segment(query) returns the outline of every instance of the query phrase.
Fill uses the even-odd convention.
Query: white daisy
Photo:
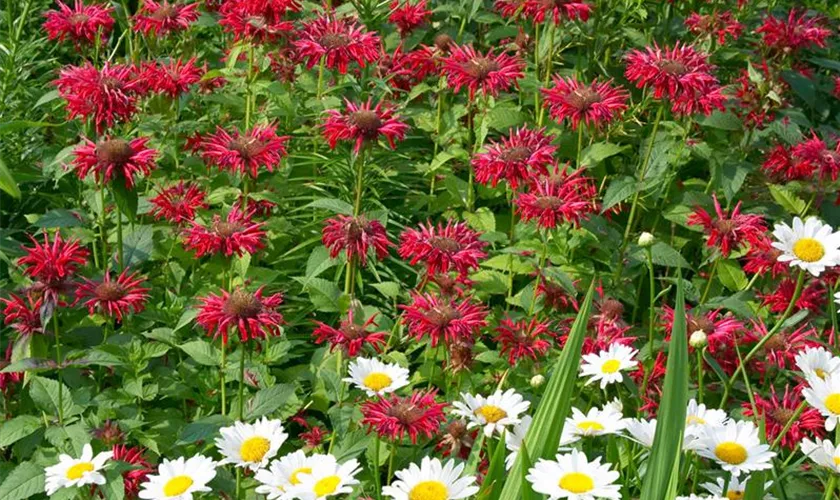
[[[826,430],[830,431],[834,430],[840,418],[840,374],[827,375],[824,380],[816,376],[808,378],[808,387],[802,390],[802,394],[808,404],[817,409],[822,415],[826,417],[825,424]]]
[[[727,498],[717,496],[709,495],[699,495],[691,494],[687,496],[679,496],[675,497],[675,500],[727,500]]]
[[[506,456],[506,469],[510,471],[518,455],[521,445],[525,438],[532,422],[532,416],[526,415],[522,418],[520,423],[514,426],[511,432],[505,435],[505,441],[506,447],[511,453]]]
[[[396,500],[453,500],[467,498],[479,492],[479,487],[474,485],[476,479],[473,475],[461,477],[465,464],[456,464],[454,460],[449,460],[443,464],[436,458],[423,457],[419,468],[415,463],[406,468],[395,473],[397,480],[382,489],[382,494]]]
[[[349,378],[342,379],[365,391],[368,396],[383,395],[394,391],[409,384],[409,370],[401,367],[396,364],[387,364],[377,359],[369,359],[361,357],[352,361],[349,366]]]
[[[555,461],[540,459],[526,477],[535,492],[549,495],[549,500],[554,500],[565,498],[572,500],[593,500],[598,498],[621,499],[620,486],[613,484],[619,477],[619,473],[610,469],[610,464],[600,464],[601,456],[589,463],[585,454],[577,450],[573,450],[568,454],[558,454]]]
[[[58,489],[94,484],[101,485],[106,483],[104,475],[99,472],[113,455],[111,451],[98,453],[94,458],[91,444],[85,444],[80,458],[76,459],[64,454],[59,455],[59,463],[45,468],[45,491],[48,496],[52,496]]]
[[[653,443],[656,429],[657,421],[656,419],[647,420],[641,419],[626,419],[625,424],[624,435],[647,448],[651,448]]]
[[[212,489],[206,485],[215,478],[217,464],[211,459],[202,455],[196,455],[187,459],[181,457],[175,460],[164,459],[158,467],[158,475],[148,475],[145,482],[140,485],[142,489],[139,493],[139,498],[146,500],[193,500],[193,493],[208,492]]]
[[[696,443],[699,438],[703,437],[707,428],[722,426],[728,422],[728,416],[724,410],[707,408],[704,404],[698,404],[696,400],[691,399],[688,404],[686,414],[686,427],[684,435],[684,449],[694,449]]]
[[[288,437],[284,430],[280,420],[271,420],[264,418],[252,424],[236,421],[233,426],[220,428],[220,437],[216,437],[215,444],[224,458],[219,464],[233,463],[237,467],[247,467],[254,472],[266,466],[269,460],[276,455],[278,450]]]
[[[776,453],[769,451],[770,447],[760,442],[756,426],[751,421],[731,421],[722,426],[716,427],[707,427],[703,437],[698,438],[696,450],[699,455],[716,461],[724,470],[728,471],[734,476],[754,471],[767,469],[772,466],[771,461]]]
[[[804,374],[806,378],[815,377],[823,379],[828,375],[840,373],[840,358],[832,355],[829,351],[822,347],[808,347],[796,353],[795,362],[800,371]]]
[[[612,343],[607,350],[603,350],[596,354],[594,353],[584,355],[581,367],[581,375],[590,377],[586,382],[587,385],[596,381],[600,381],[600,388],[603,389],[609,384],[621,382],[623,376],[621,372],[636,367],[638,363],[633,359],[638,351],[628,346],[616,343]]]
[[[840,447],[835,447],[830,440],[819,441],[815,442],[806,438],[801,441],[801,450],[808,458],[818,465],[829,468],[836,473],[840,473]]]
[[[572,415],[566,419],[561,436],[560,445],[563,446],[578,441],[583,437],[604,435],[609,434],[616,434],[624,429],[626,422],[622,415],[612,405],[607,405],[602,409],[592,408],[585,414],[577,408],[572,408]]]
[[[339,464],[333,455],[317,455],[312,457],[310,473],[299,472],[297,477],[300,483],[288,487],[287,498],[303,500],[320,500],[337,495],[348,494],[353,491],[353,486],[360,482],[354,478],[361,469],[357,460],[353,459],[343,463]]]
[[[255,479],[262,484],[256,488],[256,492],[267,496],[268,500],[274,500],[282,497],[288,487],[300,484],[299,475],[311,473],[313,465],[321,455],[315,455],[308,457],[301,449],[282,457],[278,460],[272,461],[269,468],[258,470],[255,475]]]
[[[701,486],[715,498],[722,497],[726,499],[743,499],[746,490],[749,477],[744,477],[740,481],[738,477],[732,476],[726,489],[727,493],[724,495],[724,487],[726,484],[725,478],[717,478],[715,483],[702,483]],[[775,498],[770,495],[764,495],[763,500],[771,500]],[[765,491],[772,485],[772,481],[765,482]]]
[[[518,424],[521,420],[519,415],[528,410],[530,403],[513,389],[509,390],[503,393],[499,389],[489,397],[478,396],[462,393],[463,402],[457,401],[453,403],[454,410],[451,412],[455,415],[468,419],[468,428],[483,427],[483,431],[486,437],[490,437],[496,430],[500,435],[507,426]]]
[[[833,232],[833,228],[813,217],[804,222],[798,217],[794,217],[792,228],[783,223],[774,225],[773,234],[778,241],[772,243],[773,247],[783,252],[777,259],[782,262],[789,262],[791,266],[795,266],[807,271],[817,277],[828,267],[836,266],[840,260],[840,233]]]

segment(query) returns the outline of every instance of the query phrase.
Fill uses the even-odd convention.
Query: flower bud
[[[539,374],[534,376],[530,379],[530,383],[531,387],[535,388],[539,387],[544,384],[545,380],[544,376]]]
[[[697,330],[690,335],[689,342],[690,345],[695,348],[701,348],[707,346],[707,337],[706,333],[702,330]]]
[[[648,232],[642,232],[638,239],[638,245],[642,247],[648,247],[652,245],[655,241],[655,236]]]

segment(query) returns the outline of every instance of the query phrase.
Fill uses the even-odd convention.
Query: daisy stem
[[[57,314],[57,309],[53,311],[52,318],[55,341],[56,361],[58,377],[58,413],[59,425],[63,426],[64,417],[63,412],[63,383],[61,379],[61,350],[60,333]]]
[[[654,348],[653,344],[655,321],[655,311],[656,291],[653,261],[652,258],[652,251],[649,245],[646,250],[649,278],[650,293],[649,296],[649,316],[648,335],[649,361],[654,361]]]
[[[235,473],[236,471],[236,485],[235,496],[238,500],[242,497],[240,495],[241,491],[241,482],[242,474],[241,468],[237,467]]]
[[[380,440],[377,436],[374,440],[373,475],[374,475],[376,496],[377,500],[381,500],[381,480],[379,459],[380,449]]]
[[[225,379],[226,359],[227,355],[226,354],[227,348],[226,344],[223,339],[221,343],[221,363],[219,373],[220,383],[221,405],[221,415],[224,416],[226,415],[226,384]]]
[[[771,450],[777,447],[795,422],[797,421],[807,405],[807,401],[802,401],[776,438],[773,442],[770,447]]]
[[[509,206],[510,204],[510,215],[509,244],[512,249],[515,237],[516,216],[514,198],[515,200],[515,190],[508,187],[507,191]],[[512,252],[509,254],[508,265],[509,274],[508,279],[508,288],[506,309],[509,309],[510,301],[513,295],[514,275],[514,256]]]
[[[830,479],[826,488],[826,492],[824,498],[826,500],[830,500],[834,498],[834,492],[837,486],[838,478],[837,474],[832,473]],[[835,446],[840,444],[840,426],[838,426],[835,431]]]
[[[238,420],[243,422],[244,408],[244,397],[245,375],[245,347],[243,343],[243,346],[240,360],[239,371],[240,378],[239,383],[239,388],[238,397],[239,401],[238,414]]]
[[[393,474],[394,470],[394,466],[397,447],[397,443],[395,442],[391,444],[389,457],[388,464],[388,470],[386,478],[386,482],[389,482]]]
[[[698,389],[698,403],[701,404],[703,403],[704,371],[703,350],[704,348],[696,350],[697,371]]]

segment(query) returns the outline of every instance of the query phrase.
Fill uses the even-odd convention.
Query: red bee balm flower
[[[138,498],[139,489],[141,484],[146,481],[148,475],[154,473],[154,470],[146,458],[144,449],[137,447],[130,447],[118,444],[113,446],[113,460],[126,463],[132,465],[132,468],[123,472],[122,474],[124,485],[125,498],[134,499]]]
[[[25,336],[43,332],[41,321],[41,309],[43,305],[43,301],[41,297],[33,299],[31,295],[27,294],[25,299],[15,294],[10,294],[9,298],[4,298],[0,297],[0,303],[6,304],[3,310],[4,320],[4,324],[9,325],[21,335]]]
[[[106,63],[100,71],[87,61],[82,67],[69,66],[62,69],[59,74],[59,78],[53,82],[57,87],[59,95],[66,100],[66,107],[70,118],[80,117],[85,120],[92,119],[96,126],[97,133],[119,121],[128,121],[136,110],[136,97],[142,86],[134,79],[134,71],[132,67]]]
[[[831,35],[831,31],[823,26],[824,21],[822,17],[807,18],[807,12],[790,9],[787,18],[779,18],[772,16],[768,16],[760,27],[754,31],[762,34],[764,44],[778,54],[789,54],[805,48],[818,47],[825,47],[827,38]]]
[[[548,108],[552,118],[559,122],[568,119],[574,131],[582,121],[588,126],[600,128],[617,118],[627,107],[626,102],[629,94],[622,88],[612,85],[612,80],[605,82],[594,81],[589,84],[579,83],[576,79],[554,76],[552,88],[541,90],[544,97],[544,106]]]
[[[525,0],[525,9],[527,16],[532,18],[535,22],[540,23],[544,22],[549,15],[555,24],[560,24],[565,17],[565,19],[587,21],[593,11],[593,7],[589,3],[573,0]]]
[[[355,141],[354,152],[358,153],[366,142],[376,141],[380,136],[385,137],[391,148],[395,148],[395,141],[404,139],[405,134],[409,127],[393,114],[392,110],[381,102],[371,109],[371,99],[360,105],[345,100],[346,110],[344,114],[336,110],[327,110],[328,116],[323,125],[323,134],[329,143],[330,148],[334,148],[339,141]]]
[[[727,258],[733,249],[739,249],[751,245],[756,245],[764,236],[767,229],[762,215],[740,214],[741,202],[738,202],[730,214],[722,209],[717,197],[713,194],[713,199],[716,215],[715,219],[704,209],[698,206],[687,219],[687,224],[702,226],[708,238],[706,246],[719,248],[722,255]]]
[[[410,0],[403,3],[398,0],[393,0],[390,5],[391,13],[388,19],[389,22],[396,25],[401,36],[405,37],[415,29],[421,26],[428,21],[433,12],[427,9],[426,0],[419,0],[416,4],[412,4]]]
[[[536,361],[539,356],[544,356],[550,347],[550,342],[543,337],[548,335],[549,327],[548,322],[539,322],[536,317],[529,320],[514,321],[509,318],[503,318],[496,330],[496,341],[500,346],[500,351],[503,356],[507,352],[510,365],[514,367],[520,359],[526,357]]]
[[[402,259],[410,259],[410,264],[415,265],[422,260],[425,264],[429,275],[444,273],[455,270],[462,276],[466,276],[471,270],[478,267],[478,261],[487,255],[483,250],[487,243],[479,240],[480,234],[468,228],[466,223],[457,223],[451,220],[444,225],[440,224],[434,226],[430,223],[420,225],[418,229],[406,229],[401,236],[401,242],[398,252]]]
[[[432,347],[436,347],[441,340],[447,343],[451,343],[459,340],[471,342],[474,336],[480,335],[481,328],[487,326],[486,318],[487,310],[481,305],[473,303],[471,299],[467,298],[459,302],[456,298],[439,297],[429,293],[424,294],[412,293],[413,303],[399,306],[405,311],[403,322],[407,327],[409,335],[419,340],[426,336],[430,338]]]
[[[206,297],[199,298],[201,305],[196,318],[197,323],[203,327],[209,335],[213,335],[214,339],[221,335],[223,344],[227,345],[229,332],[234,329],[243,343],[251,339],[265,338],[269,335],[278,336],[281,332],[281,326],[284,322],[283,316],[275,310],[283,301],[282,295],[278,293],[263,297],[263,290],[261,286],[256,292],[251,293],[242,288],[237,288],[231,293],[221,289],[221,295],[210,294]]]
[[[48,285],[55,284],[71,277],[76,272],[78,267],[87,263],[88,251],[80,245],[79,240],[63,240],[60,233],[56,233],[52,243],[45,232],[43,245],[30,235],[29,237],[34,246],[31,248],[23,246],[21,247],[26,254],[17,260],[18,265],[25,266],[24,273],[33,279],[39,280]]]
[[[147,147],[148,138],[144,137],[132,139],[131,141],[106,136],[96,144],[88,139],[83,138],[84,143],[74,150],[75,157],[72,164],[79,178],[83,179],[92,172],[97,182],[109,183],[113,180],[121,180],[129,188],[133,188],[135,184],[135,175],[146,176],[155,168],[155,161],[158,155],[158,151]]]
[[[353,217],[338,215],[334,218],[327,220],[322,232],[322,242],[329,249],[330,257],[335,258],[344,250],[347,260],[358,259],[362,266],[366,266],[368,252],[371,247],[375,249],[377,259],[381,260],[388,256],[389,247],[393,244],[389,241],[383,225],[377,220],[369,220],[363,216]]]
[[[836,181],[840,172],[840,141],[835,141],[835,145],[832,149],[812,131],[811,137],[794,146],[791,152],[792,156],[798,161],[804,164],[810,165],[812,169],[816,171],[821,180],[829,180]]]
[[[154,207],[151,212],[155,219],[165,219],[174,223],[180,223],[191,221],[195,216],[197,209],[202,208],[207,209],[208,205],[205,200],[206,194],[203,190],[194,184],[181,181],[177,184],[161,190],[157,196],[149,200]]]
[[[723,45],[729,36],[732,40],[737,40],[742,34],[744,29],[744,25],[736,20],[731,12],[726,11],[719,13],[716,12],[710,15],[702,15],[698,13],[693,13],[683,22],[690,32],[699,35],[703,35],[716,36],[718,44]]]
[[[88,43],[92,44],[96,42],[97,32],[102,42],[107,38],[112,29],[114,21],[111,16],[113,8],[100,5],[85,5],[82,0],[76,0],[73,9],[61,1],[57,1],[58,10],[49,10],[44,15],[46,19],[44,26],[50,40],[64,41],[68,37],[76,44]]]
[[[762,306],[768,306],[769,310],[774,313],[783,313],[788,307],[796,289],[796,280],[793,278],[784,278],[775,284],[775,287],[771,289],[769,293],[765,294],[757,291],[756,294],[762,301]],[[799,297],[796,301],[792,312],[800,310],[807,310],[815,314],[820,314],[824,309],[826,297],[826,291],[822,284],[818,281],[814,281],[803,288]]]
[[[519,79],[524,77],[523,71],[526,65],[520,58],[502,53],[494,56],[492,48],[486,55],[476,51],[470,46],[456,46],[451,48],[449,55],[443,59],[443,72],[447,78],[449,86],[453,88],[456,93],[463,87],[468,88],[470,100],[474,97],[476,91],[481,90],[484,94],[495,96],[500,92],[509,89]]]
[[[520,183],[529,179],[538,174],[544,174],[548,173],[547,166],[552,162],[556,147],[551,145],[551,137],[544,135],[544,129],[532,130],[523,127],[517,130],[512,130],[508,137],[503,137],[500,143],[491,141],[486,148],[486,152],[475,155],[472,161],[477,181],[495,187],[501,179],[505,179],[513,189],[517,189]]]
[[[186,239],[185,244],[187,248],[195,251],[197,257],[221,253],[227,257],[235,254],[242,257],[245,253],[252,254],[265,247],[264,241],[266,234],[262,229],[264,223],[251,221],[253,214],[244,212],[235,207],[229,211],[225,221],[218,215],[214,215],[212,223],[208,226],[203,226],[191,220],[191,226],[184,231]]]
[[[688,336],[697,331],[702,331],[707,337],[709,352],[714,353],[722,347],[730,344],[734,341],[736,333],[744,331],[745,327],[743,323],[729,316],[721,315],[720,310],[712,310],[704,313],[699,313],[687,311],[686,316],[686,332]],[[665,305],[662,311],[662,320],[665,324],[666,340],[670,340],[671,333],[673,328],[675,310]]]
[[[287,11],[297,11],[300,7],[295,1],[273,0],[228,0],[223,6],[221,10],[222,17],[219,23],[224,27],[225,31],[234,33],[235,40],[250,39],[260,42],[274,41],[294,30],[294,23],[284,19]]]
[[[792,451],[797,447],[803,438],[821,439],[825,433],[822,417],[817,409],[808,407],[794,418],[797,414],[797,408],[804,402],[797,388],[792,390],[786,385],[783,397],[779,398],[773,385],[770,385],[770,398],[766,399],[759,394],[755,393],[755,405],[760,417],[764,417],[766,442],[774,442],[784,429],[788,430],[779,443]],[[742,403],[743,412],[745,417],[754,417],[751,402]]]
[[[368,401],[362,404],[361,409],[363,416],[361,424],[368,426],[369,431],[375,430],[379,437],[399,442],[407,434],[411,442],[416,444],[418,436],[422,434],[429,438],[433,437],[438,431],[446,419],[443,410],[447,404],[435,402],[436,391],[432,390],[427,392],[419,391],[408,397],[402,397],[394,395],[374,401]]]
[[[329,343],[331,352],[340,347],[349,357],[354,357],[360,353],[365,345],[369,345],[378,353],[385,344],[385,338],[388,332],[374,332],[368,331],[369,327],[376,328],[375,315],[370,317],[362,323],[356,322],[351,308],[346,319],[342,320],[339,328],[332,327],[322,322],[316,322],[318,326],[313,333],[316,344]]]
[[[184,30],[199,18],[198,3],[181,3],[175,2],[171,3],[167,0],[160,2],[153,0],[144,0],[142,5],[133,19],[134,23],[134,31],[143,33],[147,35],[164,36],[171,32]]]
[[[150,63],[145,66],[142,72],[143,78],[149,82],[151,91],[164,94],[173,99],[177,99],[181,94],[188,93],[192,85],[198,83],[204,73],[204,69],[196,65],[196,58],[194,57],[183,63],[180,59],[171,59],[167,64],[159,63]]]
[[[218,126],[215,134],[207,136],[202,144],[203,151],[202,156],[206,162],[217,166],[220,170],[224,169],[242,174],[248,173],[256,179],[259,167],[265,167],[269,172],[273,172],[274,166],[278,165],[282,158],[286,156],[285,144],[288,140],[288,136],[277,136],[276,127],[268,125],[258,125],[243,135],[238,131],[229,133]]]
[[[77,301],[84,301],[84,306],[88,308],[89,314],[93,315],[97,309],[103,314],[109,317],[115,317],[119,320],[132,309],[137,313],[143,310],[145,301],[149,298],[148,292],[150,288],[144,288],[145,279],[138,276],[137,272],[129,274],[127,267],[114,281],[110,277],[110,273],[106,271],[103,279],[99,282],[86,279],[78,288],[76,292]]]
[[[563,221],[568,222],[577,227],[581,220],[587,219],[590,213],[597,211],[598,205],[595,200],[597,189],[590,178],[584,176],[584,168],[567,174],[567,167],[564,167],[555,174],[535,181],[527,192],[518,193],[515,199],[516,209],[524,222],[535,220],[540,227],[547,228],[553,228]]]
[[[300,58],[306,60],[306,64],[309,69],[319,64],[323,56],[327,68],[333,70],[337,69],[340,74],[345,74],[350,63],[355,61],[361,68],[378,59],[380,51],[380,40],[377,34],[366,31],[353,20],[349,19],[337,19],[330,16],[323,16],[304,24],[303,28],[292,42]]]

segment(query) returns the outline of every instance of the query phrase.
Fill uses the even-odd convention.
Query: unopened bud
[[[647,247],[652,245],[655,241],[655,236],[648,232],[642,232],[638,239],[638,245],[642,247]]]
[[[535,388],[539,387],[545,383],[545,377],[542,375],[537,375],[533,376],[530,381],[530,383],[531,387]]]
[[[697,330],[690,335],[689,342],[690,345],[695,348],[701,348],[707,345],[707,337],[706,333],[702,330]]]

